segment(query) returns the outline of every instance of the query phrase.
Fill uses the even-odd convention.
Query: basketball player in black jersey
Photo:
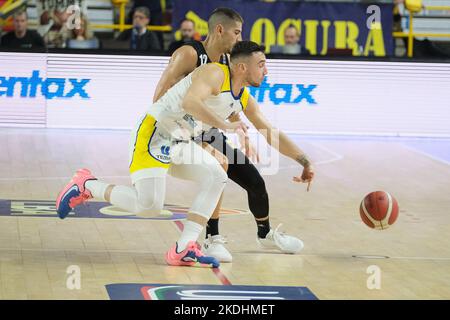
[[[217,129],[213,129],[203,134],[202,143],[203,147],[216,157],[227,172],[229,178],[247,191],[249,207],[255,218],[257,226],[257,241],[264,248],[277,249],[285,253],[298,253],[303,247],[303,243],[297,238],[281,233],[276,229],[271,229],[269,219],[269,200],[264,181],[257,169],[248,158],[257,159],[256,151],[245,140],[245,155],[241,150],[231,147],[226,141],[226,136]],[[235,10],[227,8],[218,8],[213,11],[208,20],[208,35],[204,42],[193,41],[181,47],[174,52],[157,86],[153,100],[157,100],[170,88],[200,65],[212,62],[228,63],[228,55],[235,43],[241,40],[243,19]],[[207,238],[203,246],[203,252],[209,256],[213,256],[221,262],[232,262],[232,256],[224,246],[224,239],[219,234],[219,215],[222,199],[220,199],[214,214],[208,222],[206,232]],[[260,114],[246,115],[255,127],[270,132],[271,127]],[[297,160],[313,177],[313,171],[310,160],[304,156]],[[229,121],[240,121],[239,116],[233,116]]]

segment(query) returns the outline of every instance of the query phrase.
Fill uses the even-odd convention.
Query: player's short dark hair
[[[243,20],[244,21],[242,17],[238,12],[233,9],[224,7],[219,7],[214,10],[210,15],[208,19],[208,29],[210,32],[214,30],[215,26],[219,24],[225,25],[228,24],[233,21],[243,23]]]
[[[264,53],[265,49],[265,47],[258,44],[252,41],[238,41],[234,46],[231,51],[230,57],[232,61],[238,58],[251,56],[252,54],[256,52],[260,52]]]

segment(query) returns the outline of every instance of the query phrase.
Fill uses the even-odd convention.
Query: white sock
[[[85,186],[91,193],[94,198],[98,199],[105,200],[105,192],[107,188],[110,184],[105,183],[98,180],[90,180],[86,181]]]
[[[180,237],[178,241],[177,240],[178,247],[177,249],[178,253],[179,253],[185,249],[186,249],[188,242],[192,241],[196,241],[200,235],[203,229],[203,226],[197,223],[192,221],[186,220],[184,223],[184,228]]]

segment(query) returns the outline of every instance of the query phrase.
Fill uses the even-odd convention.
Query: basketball
[[[360,215],[364,223],[371,228],[382,230],[389,228],[397,220],[398,216],[399,209],[397,201],[393,196],[388,193],[384,191],[376,191],[372,192],[365,196],[360,205]]]

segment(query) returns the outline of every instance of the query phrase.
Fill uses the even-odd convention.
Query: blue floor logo
[[[264,286],[232,285],[227,286],[219,285],[193,285],[171,284],[110,284],[105,286],[109,295],[110,299],[115,300],[237,300],[317,300],[317,298],[307,287],[285,286]]]

